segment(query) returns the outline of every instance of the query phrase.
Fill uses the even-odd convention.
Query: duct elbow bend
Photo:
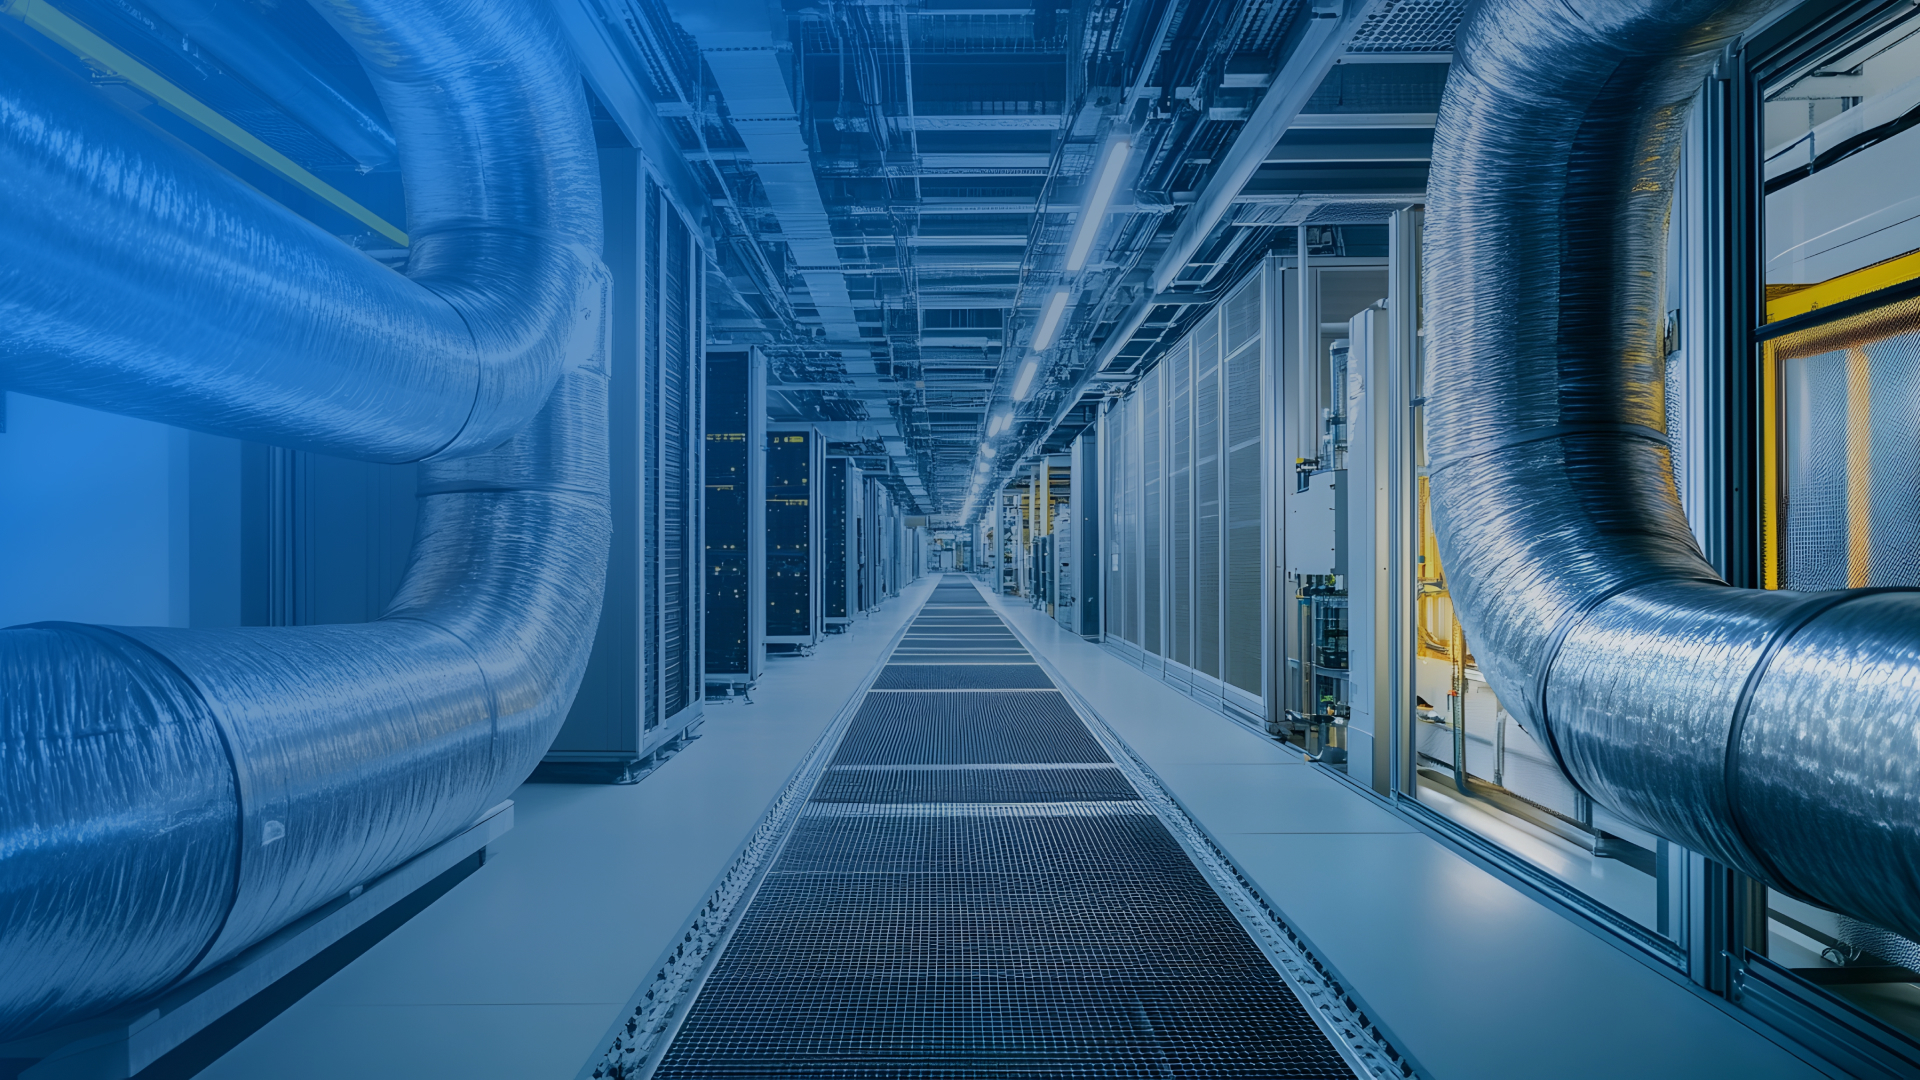
[[[0,631],[0,1041],[83,1019],[187,979],[464,827],[521,783],[556,734],[582,678],[600,614],[611,534],[607,416],[609,279],[603,266],[597,159],[579,77],[544,5],[443,0],[315,0],[361,56],[394,124],[409,196],[409,275],[399,276],[195,160],[55,74],[13,35],[0,34],[1,253],[33,251],[48,271],[0,281],[0,366],[11,388],[233,437],[376,461],[422,461],[415,548],[397,597],[370,624],[189,630],[52,625]]]
[[[1687,111],[1720,50],[1771,5],[1743,0],[1619,0],[1571,5],[1544,0],[1489,0],[1463,24],[1435,135],[1426,231],[1425,309],[1429,312],[1427,421],[1436,529],[1456,606],[1491,685],[1583,791],[1629,820],[1791,893],[1920,938],[1920,593],[1800,594],[1729,588],[1697,550],[1675,492],[1664,418],[1663,314],[1665,232]]]

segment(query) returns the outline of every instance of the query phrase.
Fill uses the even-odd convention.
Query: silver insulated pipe
[[[1430,362],[1427,413],[1435,517],[1447,579],[1481,666],[1506,707],[1544,741],[1577,787],[1631,821],[1796,895],[1920,938],[1920,595],[1910,592],[1789,593],[1729,588],[1698,552],[1677,499],[1664,425],[1661,352],[1664,234],[1687,110],[1718,52],[1769,4],[1715,0],[1490,0],[1473,11],[1462,29],[1436,132],[1426,244]]]
[[[412,250],[404,277],[377,264],[125,116],[11,34],[0,33],[0,302],[0,385],[207,431],[381,461],[422,459],[416,546],[398,595],[379,620],[363,625],[191,630],[45,624],[0,632],[0,1040],[44,1030],[145,996],[212,965],[464,827],[521,783],[555,735],[583,673],[600,609],[610,531],[600,204],[596,157],[579,74],[544,5],[530,0],[315,0],[364,61],[393,125],[407,185]]]

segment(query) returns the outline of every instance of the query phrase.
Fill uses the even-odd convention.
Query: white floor
[[[638,985],[718,878],[793,772],[934,584],[924,579],[841,635],[829,636],[809,658],[774,658],[751,704],[709,705],[701,737],[636,786],[528,784],[516,791],[516,826],[475,874],[204,1072],[208,1080],[379,1080],[444,1076],[472,1080],[572,1080]]]
[[[1435,1078],[1799,1078],[1823,1074],[1727,1013],[1493,876],[1293,753],[1204,707],[1018,602],[998,606],[1142,757],[1266,895],[1363,997],[1399,1043]],[[468,1080],[570,1080],[782,786],[933,583],[926,579],[807,658],[776,660],[751,705],[711,706],[703,737],[637,786],[527,785],[518,792],[517,825],[481,870],[202,1075],[220,1080],[456,1076]]]

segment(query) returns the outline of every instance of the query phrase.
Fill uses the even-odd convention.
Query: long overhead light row
[[[1131,153],[1131,141],[1124,137],[1111,141],[1103,155],[1092,190],[1078,217],[1068,247],[1065,269],[1070,276],[1080,273],[1085,267],[1109,211]],[[1024,402],[1032,396],[1039,369],[1040,354],[1052,346],[1060,330],[1072,292],[1070,287],[1057,288],[1049,297],[1028,347],[1028,353],[1017,373],[1010,393],[1014,402]],[[982,442],[962,519],[970,517],[986,478],[989,460],[998,454],[987,442]],[[990,417],[985,436],[989,441],[1008,429],[1014,416],[1011,409],[1002,409]]]

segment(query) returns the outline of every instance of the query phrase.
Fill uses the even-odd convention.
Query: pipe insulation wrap
[[[610,536],[604,307],[609,279],[598,263],[601,223],[596,157],[579,76],[541,4],[419,0],[328,0],[325,12],[364,56],[394,123],[406,171],[416,242],[409,282],[99,106],[0,33],[0,135],[10,162],[58,162],[64,188],[31,196],[57,223],[10,212],[0,227],[8,379],[24,364],[37,392],[236,436],[397,460],[453,444],[468,452],[422,465],[415,546],[398,594],[379,620],[363,625],[222,629],[111,629],[54,624],[0,631],[0,1005],[0,1040],[49,1029],[142,998],[219,961],[463,828],[519,785],[551,742],[580,683],[599,617]],[[11,257],[25,250],[58,265],[40,282]],[[7,199],[32,187],[0,166]]]
[[[0,236],[0,383],[19,392],[227,436],[369,461],[404,462],[495,446],[530,418],[557,377],[574,337],[592,334],[578,302],[600,250],[598,189],[585,113],[576,65],[546,21],[518,3],[409,2],[405,19],[388,19],[351,0],[316,4],[359,53],[398,137],[411,243],[406,277],[396,275],[110,103],[83,80],[12,34],[0,34],[0,202],[9,208]]]
[[[1436,131],[1426,230],[1427,423],[1434,517],[1449,586],[1482,668],[1508,710],[1541,739],[1578,787],[1628,820],[1797,895],[1920,938],[1920,596],[1906,590],[1803,594],[1729,588],[1698,551],[1679,503],[1664,428],[1664,250],[1682,135],[1691,104],[1723,47],[1773,5],[1772,0],[1487,0],[1463,24]]]

